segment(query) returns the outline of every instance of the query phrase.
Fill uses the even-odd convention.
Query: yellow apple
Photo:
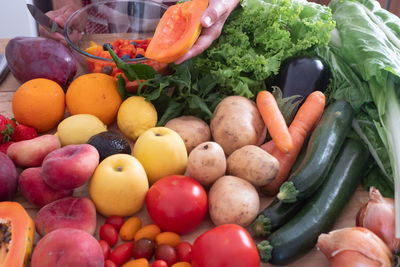
[[[130,154],[115,154],[106,158],[99,164],[94,173],[90,182],[89,189],[89,194],[95,205],[98,212],[107,217],[113,215],[118,215],[123,217],[132,215],[140,210],[144,204],[146,194],[149,188],[148,180],[144,169],[140,162]]]
[[[164,127],[153,127],[142,133],[137,140],[134,146],[133,152],[133,156],[139,160],[143,166],[145,170],[150,183],[151,184],[155,183],[158,180],[163,177],[176,174],[184,174],[187,166],[187,161],[188,157],[185,145],[180,135],[171,129]]]

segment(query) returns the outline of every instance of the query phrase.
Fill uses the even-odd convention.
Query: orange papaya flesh
[[[0,202],[0,266],[9,267],[20,267],[27,266],[32,250],[35,230],[33,221],[21,204],[17,202],[3,201],[5,202]]]
[[[208,5],[208,0],[194,0],[186,2],[180,3],[169,7],[160,20],[153,37],[150,42],[145,54],[145,57],[164,63],[169,63],[173,62],[181,57],[192,47],[199,36],[201,31],[201,18]]]

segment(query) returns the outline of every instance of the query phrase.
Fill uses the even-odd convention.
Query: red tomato
[[[181,175],[172,175],[159,180],[151,186],[146,196],[146,206],[149,214],[154,223],[159,226],[162,230],[174,232],[180,234],[185,234],[191,232],[200,224],[207,212],[207,196],[203,187],[195,180],[193,178]]]
[[[122,265],[128,261],[132,255],[131,252],[134,246],[134,243],[132,242],[127,242],[119,245],[113,249],[109,257],[109,259],[115,263],[118,266]]]
[[[111,247],[115,245],[118,241],[118,233],[114,227],[110,224],[104,224],[100,227],[99,232],[100,239],[105,240],[110,246]]]
[[[168,266],[170,266],[177,262],[177,258],[175,249],[171,246],[166,244],[162,244],[158,246],[157,247],[155,253],[155,259],[158,260],[162,260],[166,262]]]
[[[109,256],[110,252],[111,248],[110,250],[110,245],[104,240],[99,240],[99,243],[102,250],[103,251],[104,259],[107,260]]]
[[[120,216],[114,215],[109,217],[108,217],[105,222],[105,223],[110,224],[115,228],[118,233],[119,231],[122,226],[124,222],[124,218]]]
[[[216,227],[200,235],[195,241],[192,247],[191,256],[191,261],[192,267],[208,267],[212,266],[225,267],[259,267],[260,265],[259,253],[249,233],[241,226],[234,224],[224,224]]]
[[[150,266],[153,267],[168,267],[168,264],[163,260],[157,260]]]
[[[104,265],[104,267],[117,267],[117,265],[113,262],[110,260],[105,260]]]
[[[191,253],[192,245],[188,242],[184,241],[186,242],[180,242],[177,247],[176,249],[178,261],[180,262],[184,261],[185,262],[191,262]]]

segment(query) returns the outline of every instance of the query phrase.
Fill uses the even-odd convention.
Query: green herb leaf
[[[160,119],[159,120],[157,124],[157,126],[163,126],[170,120],[177,117],[182,114],[182,111],[184,107],[184,105],[183,103],[179,103],[172,100],[171,100],[167,108]]]
[[[127,96],[126,85],[125,79],[121,76],[123,75],[119,75],[118,78],[117,82],[118,90],[118,91],[120,95],[122,100],[125,100]]]

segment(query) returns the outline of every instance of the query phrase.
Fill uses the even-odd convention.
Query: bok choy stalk
[[[400,237],[400,19],[386,10],[382,9],[376,0],[332,0],[329,5],[333,12],[333,18],[336,22],[339,38],[332,38],[330,45],[367,84],[367,90],[371,97],[372,103],[367,100],[362,105],[366,106],[366,116],[373,124],[382,144],[387,151],[394,182],[396,217],[396,237]],[[372,143],[372,136],[356,124],[354,128],[360,135],[366,137]]]

